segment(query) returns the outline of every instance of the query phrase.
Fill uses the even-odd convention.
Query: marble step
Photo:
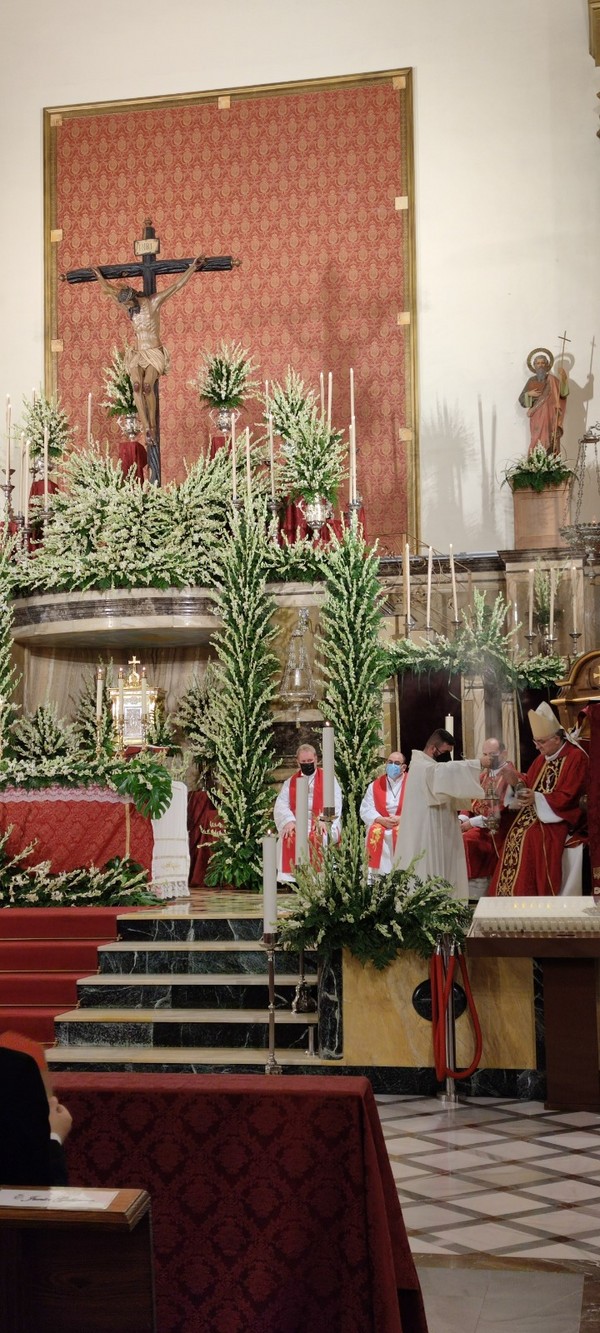
[[[132,1072],[221,1074],[226,1073],[262,1073],[268,1058],[268,1048],[248,1047],[243,1049],[198,1047],[194,1048],[166,1047],[159,1050],[135,1046],[107,1046],[84,1045],[75,1047],[56,1047],[46,1052],[49,1068],[57,1073],[69,1071],[80,1072]],[[275,1058],[285,1074],[301,1074],[339,1072],[339,1062],[308,1055],[305,1050],[276,1047]]]
[[[199,941],[179,942],[167,941],[139,943],[121,941],[101,946],[98,951],[98,963],[101,976],[107,974],[202,973],[234,973],[267,974],[267,955],[262,943],[255,941]],[[278,950],[275,954],[275,974],[298,972],[299,960],[297,953]],[[304,963],[314,971],[316,967],[316,954],[307,952]]]
[[[55,1020],[56,1038],[60,1046],[91,1045],[124,1045],[154,1047],[174,1046],[239,1047],[268,1045],[268,1011],[264,1009],[170,1009],[166,1010],[149,1008],[131,1009],[81,1008],[58,1015]],[[279,1009],[275,1014],[278,1044],[285,1047],[300,1046],[307,1043],[307,1029],[317,1024],[317,1014],[296,1014]]]
[[[257,941],[262,938],[263,928],[262,914],[233,916],[225,914],[185,911],[159,909],[154,912],[142,912],[119,916],[117,920],[117,930],[121,939],[133,942],[191,941]]]
[[[237,1008],[264,1009],[269,1003],[267,976],[263,974],[231,973],[178,974],[166,973],[116,975],[110,973],[95,975],[79,979],[77,985],[78,1003],[83,1008],[98,1007],[135,1008],[220,1009]],[[284,973],[277,976],[275,1000],[276,1007],[289,1009],[294,998],[300,974]],[[306,973],[306,980],[316,1000],[317,975],[313,973]]]

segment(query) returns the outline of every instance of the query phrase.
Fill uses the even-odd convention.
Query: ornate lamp
[[[316,696],[312,672],[308,658],[305,639],[309,628],[309,610],[301,609],[298,613],[298,622],[291,634],[286,664],[281,679],[279,695],[282,702],[296,711],[296,727],[300,726],[299,714],[301,708],[310,704]]]
[[[130,746],[145,747],[147,732],[160,697],[164,697],[164,692],[148,685],[145,668],[134,655],[128,662],[130,669],[126,676],[124,667],[119,667],[117,687],[110,690],[111,705],[114,725],[121,747]]]
[[[587,564],[591,565],[600,558],[600,523],[594,520],[590,522],[582,522],[580,517],[587,469],[593,466],[600,501],[600,460],[598,456],[598,446],[600,442],[600,421],[595,426],[588,428],[580,441],[573,482],[573,494],[575,498],[575,518],[573,523],[560,529],[561,534],[572,550],[585,554]]]

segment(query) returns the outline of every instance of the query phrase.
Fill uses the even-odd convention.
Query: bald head
[[[506,748],[503,742],[497,738],[493,737],[489,737],[484,742],[480,760],[482,769],[489,769],[493,767],[498,767],[506,758]]]

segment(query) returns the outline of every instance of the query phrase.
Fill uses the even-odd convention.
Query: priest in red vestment
[[[475,881],[489,881],[496,868],[501,847],[512,816],[504,806],[504,799],[509,783],[507,774],[508,756],[504,742],[494,737],[485,739],[480,760],[481,770],[479,780],[486,797],[473,799],[469,812],[460,812],[459,816],[467,865],[470,898],[485,890],[488,884],[484,883],[472,893],[471,888]],[[501,811],[499,826],[490,828],[490,819],[495,813],[491,808],[491,803],[497,801]]]
[[[330,832],[323,820],[323,770],[318,764],[318,756],[314,747],[309,744],[300,746],[296,755],[299,770],[284,782],[275,803],[274,819],[278,835],[278,872],[277,877],[280,882],[295,882],[296,842],[296,791],[298,779],[302,776],[308,778],[308,838],[310,858],[312,863],[329,836],[333,842],[339,841],[341,829],[342,793],[336,778],[334,785],[335,799],[335,813]]]
[[[367,828],[366,843],[370,875],[382,875],[391,872],[404,796],[407,765],[403,754],[396,750],[388,756],[385,773],[369,784],[360,808],[360,816]]]
[[[538,755],[523,777],[510,765],[507,774],[516,794],[511,804],[518,810],[504,841],[501,858],[488,893],[496,896],[541,896],[558,895],[561,887],[563,851],[566,843],[577,839],[582,822],[580,799],[586,788],[589,762],[584,751],[568,740],[558,720],[549,705],[543,703],[528,715]]]

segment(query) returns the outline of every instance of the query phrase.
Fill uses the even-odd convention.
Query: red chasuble
[[[560,817],[561,823],[544,823],[538,820],[534,805],[518,812],[506,836],[500,861],[488,893],[493,896],[546,896],[559,894],[562,874],[562,855],[567,837],[575,832],[582,819],[579,801],[587,783],[588,759],[581,749],[567,742],[554,760],[538,755],[524,777],[528,787],[544,794],[552,811]]]
[[[398,829],[386,830],[379,822],[374,822],[368,832],[366,842],[368,856],[369,868],[377,870],[380,866],[382,855],[385,831],[391,831],[393,848],[395,852]],[[388,817],[390,813],[387,806],[387,777],[383,775],[373,782],[373,795],[374,803],[378,813],[384,817]],[[406,786],[406,774],[400,790],[396,811],[392,813],[401,814]]]
[[[494,833],[485,828],[474,827],[463,831],[463,844],[466,858],[468,879],[490,878],[494,873],[507,830],[513,817],[511,812],[503,808],[501,812],[500,826]],[[502,804],[508,784],[501,770],[494,772],[490,770],[482,770],[478,780],[488,797],[493,784],[498,801]],[[474,800],[468,813],[470,817],[479,815],[486,816],[490,811],[485,801],[480,798]]]
[[[311,864],[318,863],[318,859],[322,851],[322,841],[321,836],[315,828],[315,823],[323,811],[323,768],[316,767],[313,788],[313,798],[309,834],[309,853]],[[296,837],[294,829],[282,839],[282,872],[292,874],[295,866],[296,848]],[[302,775],[299,771],[290,778],[289,797],[290,807],[295,816],[296,810],[296,790],[297,780]]]

